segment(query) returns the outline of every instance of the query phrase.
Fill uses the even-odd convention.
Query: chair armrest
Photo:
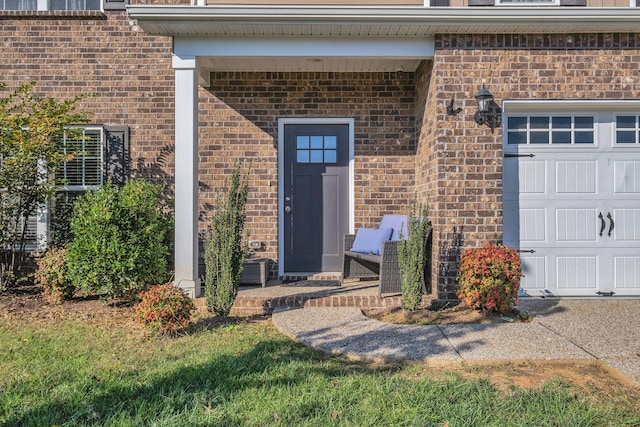
[[[353,246],[353,244],[355,240],[355,234],[345,234],[344,236],[344,240],[343,247],[344,251],[350,251]]]

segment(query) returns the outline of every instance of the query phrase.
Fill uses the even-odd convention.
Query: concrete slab
[[[332,354],[341,354],[345,352],[343,348],[385,325],[379,322],[373,322],[361,313],[360,309],[352,307],[337,308],[329,307],[318,307],[316,308],[292,309],[279,309],[274,312],[272,319],[279,330],[293,339],[313,348]]]
[[[370,320],[373,324],[382,324],[380,328],[375,329],[361,338],[344,347],[345,354],[362,359],[375,360],[400,360],[429,362],[430,361],[461,361],[461,358],[437,326],[392,325]]]
[[[530,323],[514,323],[494,324],[444,325],[439,327],[462,358],[467,361],[505,361],[530,360],[595,359],[594,357],[577,346],[534,321]]]

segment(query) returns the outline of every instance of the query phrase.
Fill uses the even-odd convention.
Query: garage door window
[[[560,115],[552,116],[510,116],[507,121],[507,142],[509,145],[538,144],[595,144],[595,120],[594,116]]]
[[[615,122],[616,130],[615,134],[616,136],[615,144],[638,144],[640,139],[639,136],[640,131],[639,126],[639,116],[635,115],[617,115]]]

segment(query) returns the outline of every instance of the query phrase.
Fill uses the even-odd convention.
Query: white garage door
[[[589,296],[606,295],[640,295],[640,112],[605,112],[594,113],[584,112],[573,114],[560,113],[532,114],[512,113],[506,116],[504,127],[504,244],[520,249],[524,275],[522,286],[524,295]]]

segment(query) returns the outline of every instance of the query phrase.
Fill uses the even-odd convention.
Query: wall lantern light
[[[475,112],[474,117],[475,122],[479,125],[486,125],[491,128],[492,134],[495,128],[501,126],[502,116],[502,111],[499,105],[494,102],[494,98],[491,92],[485,88],[484,83],[480,91],[475,96],[478,106],[478,111]]]

